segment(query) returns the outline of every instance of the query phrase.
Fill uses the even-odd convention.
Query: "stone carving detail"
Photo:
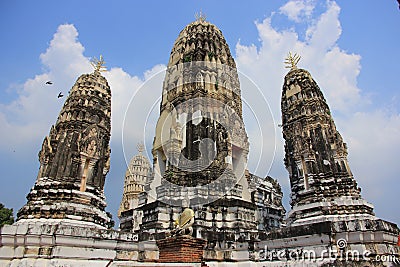
[[[156,132],[166,131],[167,134],[156,134],[153,152],[157,174],[157,166],[162,169],[160,173],[165,180],[179,186],[197,186],[206,185],[217,180],[222,174],[228,180],[232,180],[228,186],[233,186],[240,177],[235,178],[233,170],[235,166],[228,166],[239,164],[243,177],[246,163],[249,144],[242,117],[242,102],[241,102],[239,81],[235,63],[232,57],[228,46],[220,30],[212,24],[205,21],[197,21],[188,25],[180,34],[172,50],[166,76],[164,81],[163,96],[160,111],[161,113]],[[160,187],[159,192],[166,191]]]
[[[281,201],[282,193],[277,182],[270,178],[265,179],[249,174],[247,167],[249,143],[242,116],[242,104],[240,87],[237,69],[229,48],[220,30],[214,25],[206,21],[198,21],[188,24],[179,35],[172,50],[163,85],[162,99],[160,107],[160,115],[153,144],[153,175],[149,176],[139,199],[139,206],[136,210],[143,211],[139,235],[141,240],[157,239],[168,231],[177,232],[182,231],[175,229],[174,222],[182,207],[189,207],[194,211],[193,237],[208,239],[208,252],[231,250],[237,242],[241,243],[256,239],[259,232],[280,226],[283,221],[284,211]],[[132,211],[126,211],[127,216],[134,216]]]
[[[105,205],[103,189],[106,175],[109,169],[110,152],[109,143],[110,139],[111,91],[106,80],[96,68],[94,73],[81,75],[72,88],[66,100],[55,125],[51,127],[49,135],[45,137],[39,156],[40,167],[35,185],[27,196],[28,202],[18,213],[18,220],[23,220],[37,218],[68,219],[93,223],[100,227],[106,227],[112,219],[104,212]],[[86,194],[80,195],[79,191]]]
[[[294,209],[289,215],[289,222],[295,223],[303,221],[308,217],[316,218],[323,216],[332,220],[336,216],[365,216],[369,218],[373,216],[373,207],[361,198],[360,191],[349,167],[347,159],[347,147],[336,127],[325,99],[319,87],[308,71],[294,66],[285,77],[283,86],[281,103],[283,136],[285,140],[285,157],[284,162],[289,174],[291,189],[291,204]],[[312,208],[304,208],[311,203],[315,203]]]
[[[40,168],[39,170],[38,177],[42,177],[42,173],[49,163],[51,153],[53,152],[52,149],[50,142],[50,140],[48,136],[46,136],[43,142],[42,147],[38,155],[40,164]]]
[[[272,178],[268,176],[264,179],[250,173],[248,177],[250,187],[252,191],[252,202],[256,204],[257,208],[256,213],[256,220],[258,224],[258,230],[263,231],[261,232],[269,231],[275,228],[279,228],[284,222],[283,219],[285,214],[285,210],[282,203],[283,194],[280,186],[278,182]]]

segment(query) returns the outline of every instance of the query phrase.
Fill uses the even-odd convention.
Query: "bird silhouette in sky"
[[[61,91],[58,95],[58,98],[62,98],[64,96]]]
[[[48,85],[52,85],[54,83],[51,81],[47,81],[46,84]]]

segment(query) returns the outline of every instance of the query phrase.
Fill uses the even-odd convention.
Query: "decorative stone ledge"
[[[132,260],[136,261],[138,258],[138,244],[133,233],[128,233],[111,230],[100,229],[83,224],[79,225],[64,224],[60,222],[53,224],[49,221],[48,224],[39,221],[35,223],[31,222],[24,224],[5,225],[0,230],[0,260],[6,261],[21,260],[27,258],[31,259],[84,260],[90,261],[101,260],[107,261],[114,260]],[[47,265],[21,265],[12,265],[13,266],[49,266]],[[0,266],[3,266],[0,261]]]

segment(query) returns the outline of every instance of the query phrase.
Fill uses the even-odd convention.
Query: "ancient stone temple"
[[[181,31],[172,49],[163,85],[159,89],[162,96],[152,149],[152,164],[144,153],[144,146],[138,145],[139,154],[132,158],[125,173],[123,194],[118,215],[120,221],[119,230],[112,230],[112,219],[105,210],[104,184],[110,166],[111,90],[106,79],[101,73],[104,67],[103,59],[93,61],[95,72],[81,75],[73,86],[49,135],[45,137],[39,155],[40,168],[34,185],[27,197],[27,203],[19,210],[16,224],[3,226],[0,230],[0,266],[79,266],[83,267],[182,266],[210,267],[251,266],[255,267],[300,266],[396,266],[395,257],[399,257],[400,231],[397,225],[375,217],[372,205],[364,200],[347,161],[347,147],[336,127],[323,93],[308,71],[297,68],[299,56],[290,54],[287,60],[290,70],[284,78],[282,93],[282,127],[285,144],[285,165],[288,171],[291,188],[291,209],[285,222],[281,187],[276,180],[268,176],[263,178],[249,172],[247,166],[249,143],[242,115],[241,89],[236,65],[222,32],[200,16]]]
[[[289,173],[291,189],[291,203],[292,209],[288,216],[288,223],[293,226],[315,222],[363,219],[374,219],[373,206],[365,201],[360,194],[361,190],[354,179],[347,160],[347,147],[340,134],[337,130],[326,101],[320,89],[308,71],[297,68],[294,63],[285,78],[283,87],[281,104],[283,136],[285,140],[285,165]]]
[[[201,17],[181,30],[172,50],[163,85],[160,113],[152,150],[154,175],[149,179],[139,203],[139,209],[143,210],[143,215],[139,238],[143,240],[160,239],[166,230],[170,230],[177,215],[183,208],[190,207],[195,211],[194,236],[208,241],[205,257],[212,259],[232,259],[240,257],[247,257],[247,247],[256,241],[258,232],[280,226],[283,218],[282,193],[279,185],[271,177],[265,180],[249,173],[247,169],[247,159],[249,151],[249,144],[242,117],[242,105],[240,87],[236,66],[224,37],[217,27]],[[236,251],[238,246],[246,247],[246,252],[242,255]]]
[[[109,169],[110,151],[109,147],[111,123],[111,91],[106,79],[101,75],[100,66],[91,74],[84,74],[80,76],[71,90],[58,117],[56,124],[52,126],[49,135],[45,137],[39,155],[40,167],[36,183],[27,197],[28,201],[26,205],[19,210],[17,222],[22,223],[29,220],[50,219],[57,221],[86,223],[102,228],[108,227],[112,219],[105,212],[104,184],[106,175]]]

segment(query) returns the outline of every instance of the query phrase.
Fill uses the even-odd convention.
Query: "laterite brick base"
[[[159,249],[159,262],[163,262],[167,263],[169,262],[184,263],[201,263],[203,255],[203,250],[207,242],[206,240],[192,237],[190,236],[177,236],[159,240],[156,243]]]

